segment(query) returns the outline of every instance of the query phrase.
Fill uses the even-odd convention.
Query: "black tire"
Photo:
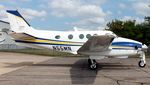
[[[92,70],[96,70],[98,67],[98,65],[96,64],[93,64],[89,65],[89,68]],[[94,66],[93,67],[93,65],[94,65]]]
[[[92,60],[94,61],[92,62],[97,63],[95,59]]]
[[[147,65],[144,63],[144,61],[141,61],[141,60],[139,62],[138,65],[139,65],[139,67],[144,68]],[[144,63],[144,64],[143,63]]]
[[[95,59],[93,59],[93,65],[92,63],[90,57],[88,60],[88,65],[89,69],[94,70],[96,70],[98,67],[98,65]]]

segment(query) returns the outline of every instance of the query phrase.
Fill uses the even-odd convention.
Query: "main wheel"
[[[88,65],[91,70],[96,70],[98,67],[96,60],[94,60],[88,59]]]
[[[143,68],[147,65],[143,62],[145,61],[140,60],[138,64],[139,66],[139,67]]]
[[[98,67],[97,63],[92,63],[94,64],[90,64],[89,67],[91,70],[96,70]]]

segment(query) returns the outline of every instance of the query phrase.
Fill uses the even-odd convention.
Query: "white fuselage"
[[[37,40],[33,41],[25,41],[17,40],[15,41],[21,45],[24,45],[29,47],[44,48],[59,51],[67,52],[75,54],[77,54],[78,49],[88,40],[90,36],[103,35],[112,35],[116,36],[113,32],[109,31],[47,31],[31,29],[30,30],[26,30],[25,34],[26,34],[35,38]],[[129,39],[118,37],[116,37],[113,41],[111,45],[110,46],[108,51],[101,52],[81,53],[80,54],[90,55],[97,56],[123,56],[136,55],[137,53],[137,49],[135,49],[135,46],[138,46],[138,49],[142,48],[142,43]]]

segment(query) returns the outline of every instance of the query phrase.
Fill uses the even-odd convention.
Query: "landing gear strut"
[[[98,67],[98,65],[95,59],[88,59],[88,65],[91,70],[96,70]]]
[[[142,50],[139,54],[140,54],[140,59],[139,64],[138,62],[139,67],[144,68],[146,65],[145,54]]]

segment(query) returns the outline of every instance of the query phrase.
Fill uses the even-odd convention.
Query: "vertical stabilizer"
[[[24,32],[29,29],[31,29],[30,25],[21,15],[17,10],[7,10],[8,19],[10,24],[11,29],[12,31],[20,33],[20,32]]]

